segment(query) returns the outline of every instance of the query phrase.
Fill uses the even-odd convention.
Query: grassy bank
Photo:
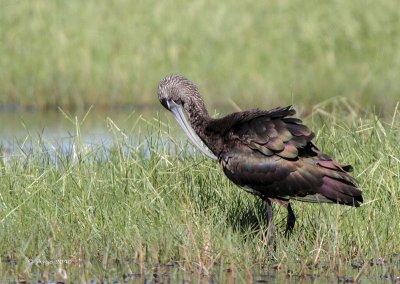
[[[227,2],[193,1],[93,1],[25,1],[1,0],[0,16],[0,105],[46,108],[61,106],[65,109],[94,104],[102,106],[155,103],[155,89],[158,82],[165,74],[182,73],[197,82],[209,102],[226,105],[228,97],[243,107],[258,105],[300,103],[317,103],[333,96],[345,96],[363,104],[391,105],[399,95],[400,43],[400,3],[396,0],[372,1],[331,1],[327,2],[303,1],[272,1],[255,3],[233,0]]]
[[[333,205],[315,205],[298,202],[292,203],[298,219],[293,236],[287,240],[283,235],[286,211],[277,205],[275,221],[278,231],[275,250],[269,247],[265,238],[266,217],[264,203],[230,183],[215,163],[192,151],[184,140],[173,138],[167,125],[160,124],[157,120],[147,122],[149,134],[140,134],[137,128],[133,133],[123,133],[109,121],[110,130],[114,135],[113,146],[93,145],[89,147],[81,143],[78,129],[69,149],[62,149],[43,143],[40,139],[30,138],[35,150],[28,150],[23,144],[18,155],[10,156],[3,152],[0,168],[0,253],[4,260],[0,263],[0,276],[12,271],[15,278],[31,277],[32,271],[58,271],[54,277],[58,279],[66,274],[84,280],[99,275],[106,278],[112,275],[122,278],[122,274],[116,271],[115,265],[125,274],[152,275],[155,268],[167,264],[173,264],[186,273],[195,272],[205,278],[231,277],[250,281],[254,276],[271,270],[284,277],[306,277],[313,274],[319,277],[349,277],[354,280],[358,275],[370,279],[381,279],[386,276],[397,277],[395,263],[400,251],[400,215],[399,207],[400,151],[398,144],[400,126],[399,115],[387,124],[372,116],[347,120],[317,114],[306,121],[315,129],[318,146],[339,160],[355,166],[354,174],[364,192],[365,204],[358,209]],[[59,264],[56,260],[69,261]]]

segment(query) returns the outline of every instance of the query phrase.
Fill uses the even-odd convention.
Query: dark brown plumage
[[[222,118],[214,119],[209,116],[197,88],[192,82],[181,76],[170,76],[163,79],[160,83],[158,93],[160,101],[164,107],[171,111],[194,144],[209,157],[218,160],[226,176],[236,184],[266,201],[268,206],[268,221],[272,224],[272,212],[271,201],[276,201],[287,207],[288,215],[286,232],[288,233],[293,229],[295,222],[295,216],[289,203],[291,199],[309,202],[336,203],[358,207],[363,202],[362,193],[357,187],[355,179],[348,174],[353,168],[348,165],[341,165],[319,150],[312,142],[314,135],[299,119],[291,117],[296,113],[291,107],[277,108],[267,111],[257,109],[233,113]],[[197,136],[201,139],[208,149],[201,144]]]

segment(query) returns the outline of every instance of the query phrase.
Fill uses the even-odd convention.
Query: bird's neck
[[[217,139],[210,134],[212,133],[208,133],[206,129],[214,119],[210,117],[207,110],[204,105],[203,101],[194,101],[186,108],[186,112],[188,116],[188,120],[190,123],[193,129],[200,138],[204,143],[213,153],[217,155],[218,153],[215,148],[216,144],[214,140]]]
[[[188,115],[188,119],[192,127],[200,138],[205,142],[204,140],[205,136],[205,129],[211,119],[206,108],[205,107],[204,103],[201,101],[192,101],[186,109],[186,111]]]

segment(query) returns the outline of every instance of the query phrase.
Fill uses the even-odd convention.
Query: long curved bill
[[[205,146],[199,137],[195,132],[188,121],[183,111],[182,106],[176,103],[172,100],[168,101],[167,100],[167,104],[169,109],[172,113],[179,124],[191,141],[198,149],[211,159],[218,160],[216,156]]]

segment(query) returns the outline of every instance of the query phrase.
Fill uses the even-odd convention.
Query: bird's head
[[[172,75],[166,77],[160,81],[158,88],[158,96],[161,103],[167,110],[172,111],[173,106],[177,105],[183,108],[187,111],[189,111],[189,106],[193,103],[202,102],[201,97],[195,84],[189,80],[182,76],[176,75]]]
[[[213,159],[217,159],[216,157],[208,148],[204,147],[198,135],[192,127],[185,114],[186,113],[192,121],[207,117],[208,117],[208,114],[198,90],[195,84],[189,80],[179,75],[172,75],[166,77],[160,81],[158,88],[158,97],[162,105],[171,112],[179,124],[193,143],[195,145],[206,155]]]

